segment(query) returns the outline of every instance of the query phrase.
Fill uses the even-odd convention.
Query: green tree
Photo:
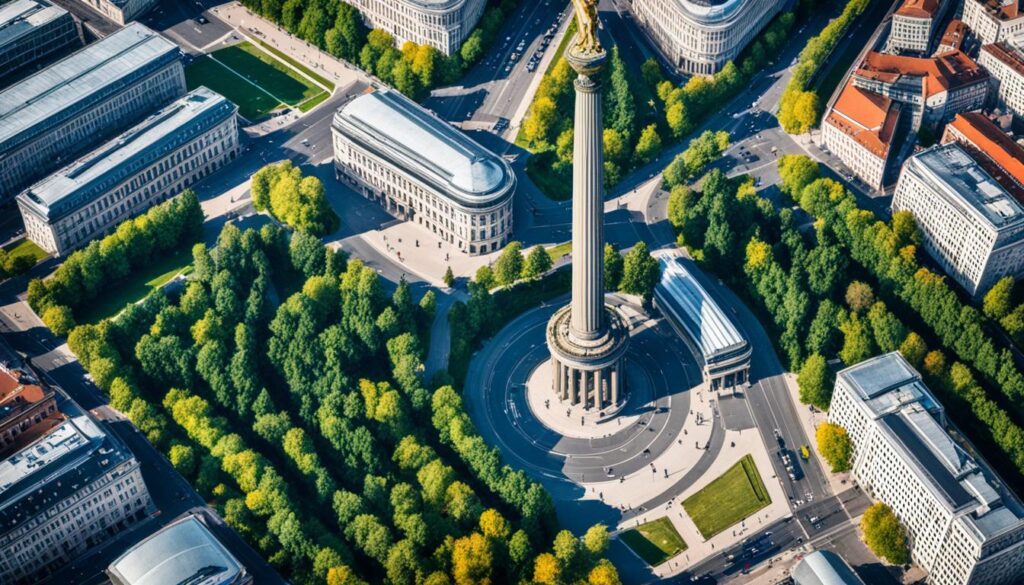
[[[806,359],[799,372],[797,379],[801,403],[811,404],[822,410],[828,410],[830,402],[834,377],[827,365],[825,358],[818,354],[813,354]]]
[[[648,163],[655,159],[660,153],[662,148],[662,143],[661,138],[658,133],[656,124],[651,124],[643,129],[637,142],[634,153],[635,157],[639,163],[644,164]]]
[[[607,528],[604,524],[597,524],[590,527],[583,536],[583,544],[586,551],[594,558],[598,558],[606,551],[610,541],[610,535]]]
[[[817,162],[805,155],[782,155],[778,160],[777,165],[781,181],[780,189],[791,197],[794,201],[799,202],[803,189],[820,178],[820,168]]]
[[[827,422],[823,422],[816,428],[816,438],[819,451],[829,464],[833,473],[849,471],[853,454],[853,444],[846,431],[842,426]]]
[[[537,245],[531,249],[530,253],[527,256],[523,268],[522,276],[529,279],[536,278],[542,275],[552,268],[552,260],[550,255],[546,249],[541,245]]]
[[[983,299],[983,313],[989,318],[995,320],[1003,319],[1012,309],[1013,288],[1015,283],[1012,276],[1007,276],[1002,278],[993,285],[985,295]]]
[[[618,290],[620,286],[623,274],[624,263],[622,256],[616,248],[611,243],[606,243],[604,249],[603,272],[605,290]]]
[[[447,288],[452,288],[455,282],[455,278],[452,270],[450,266],[447,266],[445,272],[443,276],[443,282]]]
[[[840,329],[844,335],[844,343],[838,355],[846,365],[853,365],[871,357],[875,352],[875,346],[868,323],[856,313],[851,313],[848,318],[840,323]]]
[[[871,307],[874,303],[875,298],[871,286],[861,281],[854,281],[849,284],[845,294],[845,299],[848,306],[855,312],[862,312]]]
[[[474,282],[485,289],[490,289],[497,285],[497,280],[491,266],[487,265],[484,265],[477,269],[474,278]]]
[[[905,530],[891,509],[885,504],[881,502],[876,502],[865,511],[861,520],[861,530],[863,531],[865,543],[876,555],[893,564],[902,565],[909,562],[909,553]]]
[[[509,285],[516,281],[521,275],[523,271],[523,265],[522,244],[517,241],[512,241],[502,251],[494,265],[494,274],[497,284],[502,285]]]
[[[623,264],[623,276],[618,290],[640,296],[647,302],[653,297],[654,289],[660,277],[660,266],[658,262],[650,253],[645,242],[640,241],[626,254]]]
[[[907,335],[907,331],[900,321],[888,310],[883,302],[879,301],[873,304],[868,312],[868,321],[872,329],[872,335],[879,350],[886,353],[897,350]]]
[[[75,327],[75,320],[70,307],[63,305],[52,305],[45,309],[42,315],[42,321],[54,334],[60,337],[67,336],[70,331]]]
[[[899,347],[899,351],[908,362],[914,367],[920,369],[928,351],[927,346],[922,337],[915,332],[910,332],[906,337]]]

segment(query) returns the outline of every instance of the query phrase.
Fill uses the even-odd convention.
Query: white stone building
[[[433,46],[446,55],[451,55],[457,52],[483,14],[488,0],[345,0],[360,11],[369,27],[383,29],[394,36],[399,47],[406,41]]]
[[[81,42],[73,19],[66,10],[48,3],[44,0],[14,0],[5,4],[0,4],[0,87],[4,87],[20,78],[28,71],[51,58],[61,54]]]
[[[118,24],[123,26],[145,14],[159,2],[159,0],[79,0],[97,11],[108,19]]]
[[[1024,32],[1024,13],[1020,12],[1019,0],[964,0],[962,21],[967,25],[982,44],[990,44],[1007,39],[1016,34]]]
[[[902,105],[886,97],[858,88],[850,81],[821,123],[821,141],[833,153],[858,177],[873,189],[881,190],[888,184],[893,154],[897,149],[895,131],[903,114]]]
[[[236,106],[225,98],[203,86],[155,113],[139,124],[20,194],[17,201],[24,223],[27,237],[52,255],[61,256],[114,229],[123,220],[142,213],[152,206],[173,197],[234,159],[240,149]]]
[[[1019,36],[1012,39],[982,46],[979,56],[979,63],[989,71],[998,101],[1018,117],[1024,116],[1024,51],[1017,43]]]
[[[151,509],[150,496],[141,474],[140,465],[131,452],[120,440],[64,395],[58,393],[59,412],[49,418],[45,433],[27,433],[22,437],[30,441],[0,463],[0,582],[12,585],[36,584],[84,552],[144,518]]]
[[[77,157],[94,145],[135,124],[152,111],[185,93],[185,79],[178,46],[137,22],[132,24],[37,73],[0,93],[0,204],[11,201],[20,191]]]
[[[337,177],[350,185],[366,197],[380,203],[392,215],[421,225],[465,253],[473,255],[495,252],[509,242],[512,231],[513,211],[512,199],[516,184],[515,175],[507,162],[470,139],[460,131],[394,90],[382,90],[357,97],[340,108],[334,117],[332,134]]]
[[[909,52],[923,55],[928,52],[933,36],[947,9],[956,0],[904,0],[900,6],[893,14],[888,46],[890,52],[900,53]]]
[[[985,463],[974,458],[949,435],[943,409],[914,370],[897,351],[864,361],[838,373],[829,412],[829,421],[845,427],[854,446],[852,476],[868,495],[888,505],[907,530],[912,558],[927,574],[927,583],[934,585],[1014,585],[1024,580],[1024,507]]]
[[[628,4],[637,22],[665,58],[682,72],[687,74],[710,75],[718,71],[731,59],[735,59],[747,44],[778,14],[791,2],[781,0],[633,0]]]

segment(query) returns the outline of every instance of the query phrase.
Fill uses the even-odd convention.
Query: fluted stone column
[[[574,133],[574,145],[572,247],[573,254],[570,334],[580,340],[589,341],[596,339],[604,333],[603,241],[603,146],[602,101],[599,80],[580,73],[574,83],[576,91]]]

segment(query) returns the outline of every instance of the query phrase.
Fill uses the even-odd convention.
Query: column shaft
[[[611,401],[612,405],[618,405],[619,365],[617,362],[612,368],[610,374],[610,383]]]
[[[574,152],[572,220],[572,268],[573,274],[570,327],[571,334],[579,339],[592,340],[600,337],[604,330],[603,247],[603,129],[600,85],[594,80],[581,74],[574,83],[576,90],[574,136]]]

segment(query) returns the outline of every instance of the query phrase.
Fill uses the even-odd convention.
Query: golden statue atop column
[[[593,54],[604,53],[597,35],[597,0],[573,0],[577,25],[577,35],[573,47],[579,54]]]

